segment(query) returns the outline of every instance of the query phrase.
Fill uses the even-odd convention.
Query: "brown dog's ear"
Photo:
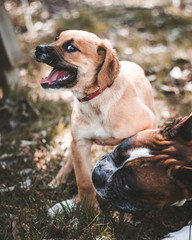
[[[184,184],[184,186],[191,190],[192,190],[192,169],[191,167],[179,166],[175,166],[175,167],[172,171],[172,175],[174,176],[175,180],[180,182]]]
[[[115,80],[119,73],[120,69],[120,64],[118,58],[117,58],[115,50],[113,50],[111,45],[109,41],[104,39],[97,49],[98,55],[103,55],[104,57],[104,59],[100,69],[97,76],[97,80],[98,82],[99,88],[102,88],[106,86]]]
[[[192,112],[184,121],[184,123],[180,126],[179,130],[178,135],[184,139],[185,141],[189,141],[192,140]]]
[[[182,118],[178,118],[172,123],[166,123],[162,126],[161,131],[160,129],[162,135],[168,137],[168,138],[181,137],[183,140],[188,141],[192,140],[192,113],[187,117]]]

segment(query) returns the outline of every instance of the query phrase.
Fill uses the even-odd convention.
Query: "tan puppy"
[[[72,140],[70,152],[66,164],[63,165],[56,177],[50,184],[56,186],[65,181],[73,166],[74,167],[78,189],[78,194],[77,203],[79,203],[85,195],[89,204],[96,204],[96,194],[90,177],[91,171],[90,163],[92,143],[114,145],[118,144],[128,137],[146,129],[150,129],[157,126],[157,120],[153,105],[153,100],[151,86],[140,67],[134,63],[125,61],[119,61],[108,40],[103,40],[91,33],[83,31],[70,30],[61,33],[54,43],[47,45],[41,45],[36,48],[35,56],[37,61],[46,63],[54,67],[49,76],[41,80],[42,87],[46,89],[70,89],[76,98],[72,114]]]

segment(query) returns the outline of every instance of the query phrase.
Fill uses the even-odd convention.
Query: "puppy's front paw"
[[[47,185],[51,188],[55,188],[60,186],[58,185],[65,184],[67,179],[67,177],[66,179],[63,175],[62,177],[56,177]]]
[[[86,206],[94,208],[96,212],[100,212],[101,210],[100,211],[100,206],[98,200],[97,200],[95,192],[94,193],[86,194],[82,197],[82,198],[78,196],[75,200],[76,204],[81,204],[79,203],[84,202]]]
[[[58,182],[56,178],[54,179],[47,185],[51,188],[55,188],[59,186],[60,184],[59,180]]]

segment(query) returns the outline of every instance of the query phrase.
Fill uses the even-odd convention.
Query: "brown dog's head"
[[[97,162],[92,174],[93,183],[99,195],[117,208],[124,211],[131,212],[137,212],[153,208],[161,208],[168,205],[179,204],[192,197],[192,114],[187,117],[177,119],[172,123],[165,123],[162,128],[154,130],[147,130],[139,133],[127,139],[123,142],[111,153],[105,156]]]
[[[59,36],[54,42],[48,45],[40,45],[36,47],[35,57],[37,61],[45,63],[53,67],[53,69],[49,76],[41,80],[42,87],[47,89],[50,88],[54,89],[67,88],[74,89],[79,92],[85,94],[92,88],[101,88],[106,86],[110,83],[116,78],[118,74],[120,69],[120,65],[115,53],[110,44],[108,40],[103,40],[98,37],[92,33],[86,32],[84,31],[72,30],[62,32]]]

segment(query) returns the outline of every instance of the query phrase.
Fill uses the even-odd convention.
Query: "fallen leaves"
[[[23,231],[24,230],[25,233],[24,234],[25,240],[29,240],[31,239],[30,236],[30,228],[28,224],[24,223],[22,223],[20,222],[18,217],[13,214],[10,214],[10,223],[12,235],[14,239],[15,240],[22,240],[21,235],[21,227]]]
[[[22,226],[25,232],[24,236],[25,238],[25,240],[30,240],[31,239],[30,236],[30,228],[28,224],[24,223],[23,222]]]
[[[10,214],[10,223],[11,227],[12,235],[14,239],[15,240],[21,240],[19,228],[19,218],[12,214]]]
[[[18,152],[16,156],[19,157],[27,158],[31,158],[33,155],[32,151],[30,146],[23,143],[21,143],[21,146],[20,144]]]
[[[164,83],[160,85],[160,88],[163,93],[171,93],[179,96],[187,92],[191,92],[192,90],[192,67],[189,61],[188,61],[184,59],[178,59],[174,60],[177,62],[181,62],[180,66],[173,66],[173,67],[170,71],[167,77],[167,81]]]

